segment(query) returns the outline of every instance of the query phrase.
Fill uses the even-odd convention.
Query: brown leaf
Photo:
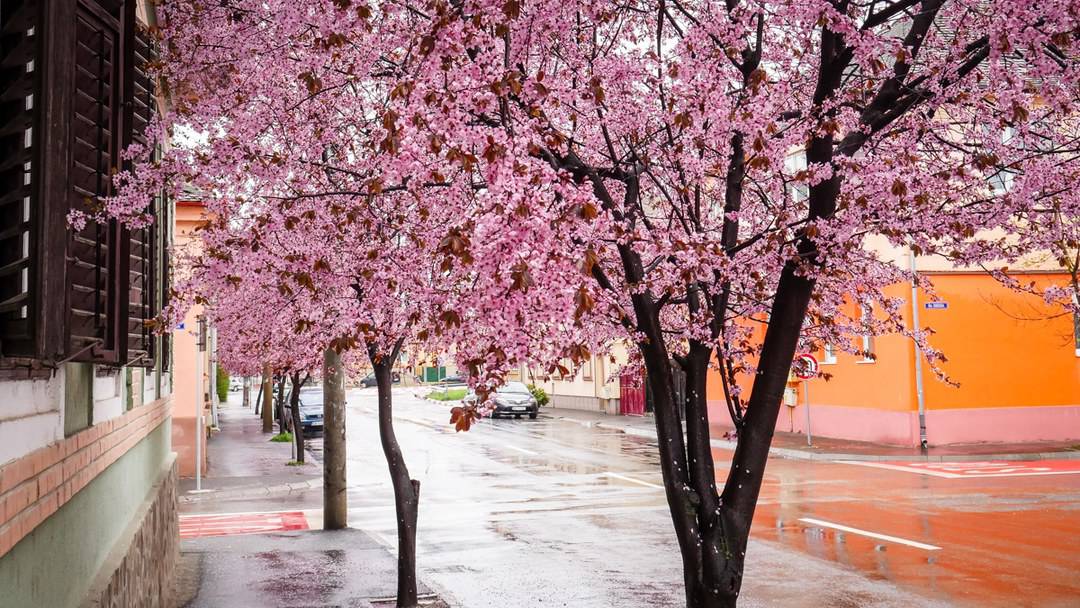
[[[579,320],[585,314],[592,311],[595,305],[595,301],[592,295],[584,285],[580,286],[575,294],[575,304],[576,308],[574,314],[575,320]]]
[[[512,280],[511,289],[527,293],[529,288],[535,284],[529,271],[528,263],[519,260],[511,269],[511,276]]]
[[[599,260],[598,256],[594,250],[591,247],[586,250],[584,259],[581,266],[584,274],[591,275],[595,266],[598,264]]]

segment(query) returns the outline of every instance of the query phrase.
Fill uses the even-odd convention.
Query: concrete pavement
[[[322,468],[314,453],[307,454],[307,466],[288,466],[293,451],[289,443],[269,442],[270,434],[261,433],[261,421],[246,408],[224,405],[219,414],[221,430],[210,444],[210,466],[201,491],[194,490],[194,480],[183,480],[179,498],[181,554],[175,585],[176,608],[285,608],[337,606],[355,608],[379,608],[392,605],[396,589],[396,556],[386,545],[359,529],[323,531],[319,511],[282,510],[296,505],[313,506],[321,501]],[[421,606],[444,608],[448,607],[420,581]]]
[[[272,534],[236,535],[197,538],[183,542],[184,558],[193,563],[199,583],[198,593],[186,605],[190,608],[279,608],[347,606],[351,608],[384,608],[392,605],[396,589],[396,559],[384,547],[362,531],[345,529],[337,531],[289,531]],[[440,601],[421,582],[419,590],[424,606],[445,608],[446,604]]]

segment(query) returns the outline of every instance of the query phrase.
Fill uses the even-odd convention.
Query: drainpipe
[[[923,450],[927,450],[927,431],[925,415],[925,404],[921,348],[916,341],[914,347],[914,358],[915,378],[918,410],[920,441],[920,445]],[[917,278],[917,273],[915,255],[913,251],[909,250],[910,269],[912,274],[911,291],[912,323],[913,332],[920,329]]]

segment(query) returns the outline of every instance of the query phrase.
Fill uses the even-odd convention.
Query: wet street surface
[[[682,605],[681,564],[661,486],[655,441],[550,416],[573,416],[573,410],[545,410],[540,419],[486,420],[464,434],[447,425],[449,405],[417,399],[406,389],[395,390],[396,429],[412,476],[422,482],[418,544],[420,577],[453,602],[467,608],[502,607],[640,608]],[[1005,469],[999,464],[965,463],[961,468],[921,468],[773,459],[769,463],[750,545],[741,606],[825,607],[976,606],[1080,606],[1080,473],[1053,463],[1033,463]],[[350,523],[392,545],[396,534],[392,494],[376,430],[374,388],[349,391],[348,448]],[[319,508],[321,489],[259,499],[213,500],[185,506],[187,512],[225,513]],[[714,450],[720,482],[726,475],[730,452]],[[321,440],[310,441],[313,456],[320,458]]]

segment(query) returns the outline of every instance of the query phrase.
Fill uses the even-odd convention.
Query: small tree
[[[218,398],[220,402],[226,402],[228,397],[230,376],[229,375],[222,365],[218,364],[217,368],[216,387]]]

